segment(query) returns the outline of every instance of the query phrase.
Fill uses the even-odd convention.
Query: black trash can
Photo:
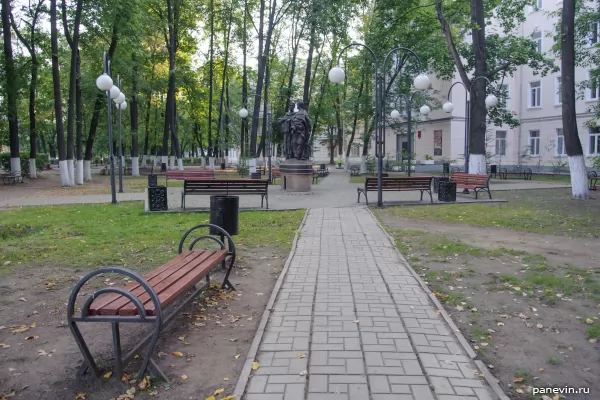
[[[221,170],[225,170],[226,168],[226,166],[224,162],[220,164],[220,168]]]
[[[156,174],[152,174],[152,173],[148,175],[148,187],[155,187],[158,185],[157,180],[158,176]]]
[[[148,187],[148,195],[149,211],[164,211],[168,210],[167,193],[167,186],[154,186],[152,187]]]
[[[161,163],[161,171],[162,173],[166,173],[167,171],[167,164],[165,163]]]
[[[449,182],[450,177],[434,177],[433,180],[433,193],[438,193],[439,191],[439,187],[441,182]]]
[[[210,196],[210,223],[218,226],[222,228],[231,235],[237,235],[239,232],[239,196]],[[211,229],[210,233],[214,235],[220,235],[218,231]]]
[[[457,186],[455,182],[439,182],[438,200],[442,202],[456,202],[456,192]]]
[[[495,179],[496,178],[498,171],[498,166],[496,165],[490,165],[490,175],[494,175]]]

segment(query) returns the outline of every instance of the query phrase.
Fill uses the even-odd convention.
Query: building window
[[[557,132],[556,151],[556,155],[558,156],[562,156],[566,155],[566,152],[564,138],[563,129],[558,127]]]
[[[590,128],[589,150],[589,154],[592,155],[599,155],[600,153],[600,128]]]
[[[598,23],[594,23],[591,25],[590,34],[590,44],[594,45],[598,43],[599,41],[599,35],[600,31],[599,26],[600,28],[600,23],[596,22]]]
[[[500,87],[500,92],[501,96],[500,101],[500,105],[504,107],[506,109],[510,109],[510,88],[508,84],[502,84]]]
[[[496,155],[499,156],[506,156],[506,140],[507,132],[505,131],[496,131],[496,137],[495,141],[496,149]]]
[[[351,149],[351,155],[352,157],[356,157],[360,156],[360,147],[356,145],[353,145]]]
[[[537,31],[533,33],[532,33],[531,37],[532,39],[536,44],[536,49],[538,53],[541,53],[542,51],[542,33],[541,31]]]
[[[544,0],[536,0],[536,8],[538,9],[542,9],[543,1]]]
[[[559,105],[562,104],[562,79],[560,76],[556,78],[556,85],[555,104]]]
[[[535,156],[539,156],[540,138],[540,131],[538,130],[534,130],[529,132],[530,136],[529,141],[529,147],[530,155]]]
[[[532,82],[529,84],[530,88],[529,103],[529,107],[540,107],[541,105],[541,82],[539,81],[535,81],[537,82]]]
[[[600,98],[600,85],[598,85],[598,77],[593,75],[591,71],[589,73],[589,77],[590,87],[588,93],[589,99],[591,100],[595,100]]]

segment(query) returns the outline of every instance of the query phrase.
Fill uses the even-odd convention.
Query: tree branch
[[[72,49],[73,47],[73,41],[69,31],[67,17],[67,13],[66,0],[62,0],[61,4],[62,12],[62,18],[65,36],[70,48]]]
[[[14,20],[14,18],[12,12],[10,14],[10,18],[11,24],[18,38],[27,49],[31,56],[32,54],[33,56],[33,50],[29,42],[23,37],[18,28]]]
[[[469,79],[455,44],[451,31],[450,27],[443,14],[441,0],[435,0],[435,7],[438,18],[442,27],[442,30],[446,38],[447,44],[450,52],[455,62],[456,68],[460,75],[461,79],[465,85],[470,83]]]
[[[499,67],[494,70],[490,71],[487,75],[488,79],[492,80],[492,77],[496,75],[498,73],[504,71],[509,68],[512,64],[511,60],[506,62]]]

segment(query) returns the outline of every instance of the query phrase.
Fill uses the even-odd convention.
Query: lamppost
[[[243,119],[247,118],[249,113],[246,107],[247,105],[247,99],[250,97],[257,97],[261,99],[262,101],[262,96],[258,94],[252,94],[243,99],[242,103],[242,107],[239,111],[239,116]],[[256,173],[256,159],[252,158],[250,162],[249,169],[250,174],[255,173]],[[251,149],[251,154],[253,158],[255,155],[256,149]]]
[[[408,144],[407,148],[408,156],[408,166],[407,175],[411,177],[411,169],[412,147],[412,110],[413,102],[414,98],[417,93],[424,94],[420,91],[418,91],[413,93],[410,97],[404,94],[399,94],[394,101],[394,108],[390,114],[391,118],[395,119],[399,119],[401,114],[397,109],[397,104],[398,100],[402,98],[405,103],[405,107],[407,111]],[[421,107],[419,111],[421,115],[428,115],[431,110],[426,104]]]
[[[108,129],[109,158],[110,166],[111,196],[111,204],[117,204],[114,168],[114,155],[112,135],[112,110],[111,99],[115,99],[120,94],[120,90],[114,85],[110,75],[110,62],[107,57],[106,50],[103,53],[103,73],[96,79],[96,85],[99,90],[106,92],[108,107],[108,119],[107,121]]]
[[[465,158],[465,164],[464,169],[466,173],[469,173],[470,143],[470,118],[471,114],[470,109],[470,99],[475,82],[480,79],[484,79],[487,83],[491,84],[491,82],[486,76],[478,76],[470,82],[468,87],[461,81],[455,82],[449,89],[447,97],[447,101],[443,106],[443,110],[447,113],[452,113],[454,106],[450,101],[451,92],[454,86],[458,84],[462,85],[465,90],[465,142],[464,146]],[[494,94],[489,94],[485,99],[485,103],[487,108],[495,107],[498,103],[498,99]]]
[[[114,101],[119,111],[118,117],[119,123],[119,150],[118,148],[119,156],[119,193],[123,193],[123,181],[122,177],[123,169],[123,160],[122,137],[122,111],[126,108],[127,104],[125,100],[125,95],[121,91]],[[120,77],[118,74],[117,81],[117,86],[120,92],[121,84]]]
[[[414,80],[413,84],[417,90],[424,90],[428,88],[430,84],[428,77],[422,73],[422,64],[420,58],[410,49],[400,46],[394,48],[385,55],[381,68],[378,66],[377,57],[371,48],[364,44],[355,42],[346,46],[340,51],[337,61],[337,65],[330,70],[328,76],[330,81],[335,84],[341,84],[345,79],[345,74],[343,70],[339,65],[341,57],[345,50],[353,46],[360,46],[366,48],[372,56],[374,65],[375,89],[375,102],[376,106],[375,115],[376,137],[376,156],[378,160],[378,208],[383,206],[382,192],[383,156],[385,153],[385,113],[384,109],[385,99],[384,79],[385,69],[388,59],[394,52],[401,50],[407,52],[415,58],[419,66],[419,74]]]

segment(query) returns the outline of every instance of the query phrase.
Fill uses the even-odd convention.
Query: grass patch
[[[559,357],[554,356],[550,356],[547,360],[547,363],[553,365],[559,365],[563,363],[563,360]]]
[[[503,191],[496,195],[508,201],[504,203],[484,204],[455,204],[432,207],[408,206],[387,207],[384,212],[399,216],[473,225],[484,227],[493,227],[545,234],[573,236],[583,236],[600,237],[600,213],[597,212],[598,202],[593,200],[586,201],[572,200],[570,189]]]
[[[186,230],[196,225],[208,222],[209,214],[145,214],[139,201],[118,204],[30,207],[2,212],[2,225],[3,239],[0,243],[0,268],[13,267],[23,263],[29,267],[42,264],[76,267],[84,266],[93,267],[105,265],[137,266],[151,268],[175,255],[180,238]],[[250,211],[240,213],[240,234],[234,237],[235,246],[289,248],[295,232],[304,214],[303,210],[278,212]]]

